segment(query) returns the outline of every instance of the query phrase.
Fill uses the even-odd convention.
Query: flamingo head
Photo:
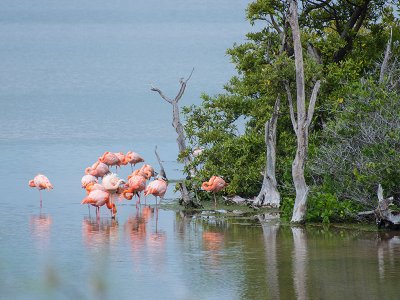
[[[29,183],[28,183],[30,187],[35,187],[34,180],[30,180]]]

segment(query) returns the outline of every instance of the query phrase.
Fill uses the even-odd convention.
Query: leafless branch
[[[292,97],[290,89],[289,84],[288,82],[284,82],[285,87],[287,94],[287,98],[288,98],[290,114],[292,125],[297,136],[297,129],[298,129],[295,115],[294,110]]]
[[[320,80],[319,80],[315,83],[310,100],[308,109],[306,126],[309,127],[311,123],[315,108],[316,101],[318,92],[320,87]]]

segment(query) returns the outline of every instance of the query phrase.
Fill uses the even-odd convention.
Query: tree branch
[[[172,100],[163,94],[163,93],[159,88],[151,86],[151,90],[159,93],[162,98],[166,101],[171,104],[173,103],[173,100]]]
[[[310,126],[312,119],[314,113],[317,96],[320,86],[320,80],[318,80],[315,84],[310,99],[307,116],[307,120],[306,124],[307,128]]]
[[[292,97],[290,89],[288,82],[284,82],[285,87],[287,94],[288,101],[289,103],[290,115],[292,123],[293,128],[297,136],[297,124],[295,115],[294,110]]]
[[[174,100],[176,102],[178,102],[181,98],[185,90],[187,82],[188,82],[192,75],[194,71],[194,68],[193,68],[190,74],[186,80],[185,81],[182,77],[180,80],[181,87],[177,95]]]
[[[155,154],[157,158],[158,162],[160,166],[160,170],[159,174],[164,178],[167,179],[164,167],[163,166],[160,158],[157,151],[157,146],[155,146]]]

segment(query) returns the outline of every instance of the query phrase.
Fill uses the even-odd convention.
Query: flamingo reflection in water
[[[130,240],[133,253],[133,257],[136,265],[140,262],[141,258],[146,254],[145,250],[145,246],[147,237],[147,224],[151,216],[152,212],[152,208],[145,206],[140,210],[136,210],[136,216],[130,216],[127,220],[124,225],[124,231],[126,235]]]
[[[202,234],[203,246],[204,248],[207,252],[206,256],[206,260],[209,260],[210,264],[214,266],[219,265],[219,258],[220,252],[223,248],[225,239],[224,234],[220,232],[204,231]]]
[[[50,237],[52,220],[50,216],[48,215],[42,214],[38,214],[40,215],[32,215],[30,218],[30,227],[32,236],[37,244],[39,248],[44,249],[42,248],[47,248],[49,241]]]
[[[84,217],[82,224],[82,231],[84,242],[87,247],[95,249],[99,246],[110,244],[116,242],[118,239],[118,222],[114,219],[103,219],[87,217]]]

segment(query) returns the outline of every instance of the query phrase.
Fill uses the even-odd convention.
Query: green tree
[[[287,1],[259,0],[250,4],[247,10],[247,17],[250,23],[258,25],[259,30],[247,34],[247,41],[242,44],[236,44],[227,52],[238,73],[224,86],[225,92],[214,96],[203,94],[201,105],[185,107],[183,111],[186,119],[185,129],[190,149],[204,148],[203,154],[195,158],[191,164],[199,171],[189,184],[194,189],[199,188],[201,182],[213,175],[221,175],[230,183],[225,193],[251,197],[256,196],[260,189],[265,160],[264,124],[271,116],[276,97],[280,96],[282,100],[277,132],[277,178],[283,201],[283,210],[291,210],[294,192],[291,174],[291,166],[294,156],[296,143],[286,99],[284,83],[288,83],[293,95],[295,86],[295,75],[293,49],[290,28],[286,20]],[[377,70],[376,64],[380,62],[390,31],[389,27],[394,28],[394,41],[397,35],[398,21],[394,15],[392,2],[384,1],[361,0],[345,1],[316,1],[301,1],[299,17],[303,50],[306,93],[310,94],[316,78],[324,78],[311,127],[315,133],[310,137],[310,154],[314,155],[323,142],[318,137],[325,124],[341,116],[338,110],[342,101],[345,88],[360,82],[360,78]],[[317,184],[323,184],[319,174],[313,174],[314,170],[306,170],[307,181],[318,176]],[[199,194],[205,198],[206,194]]]

